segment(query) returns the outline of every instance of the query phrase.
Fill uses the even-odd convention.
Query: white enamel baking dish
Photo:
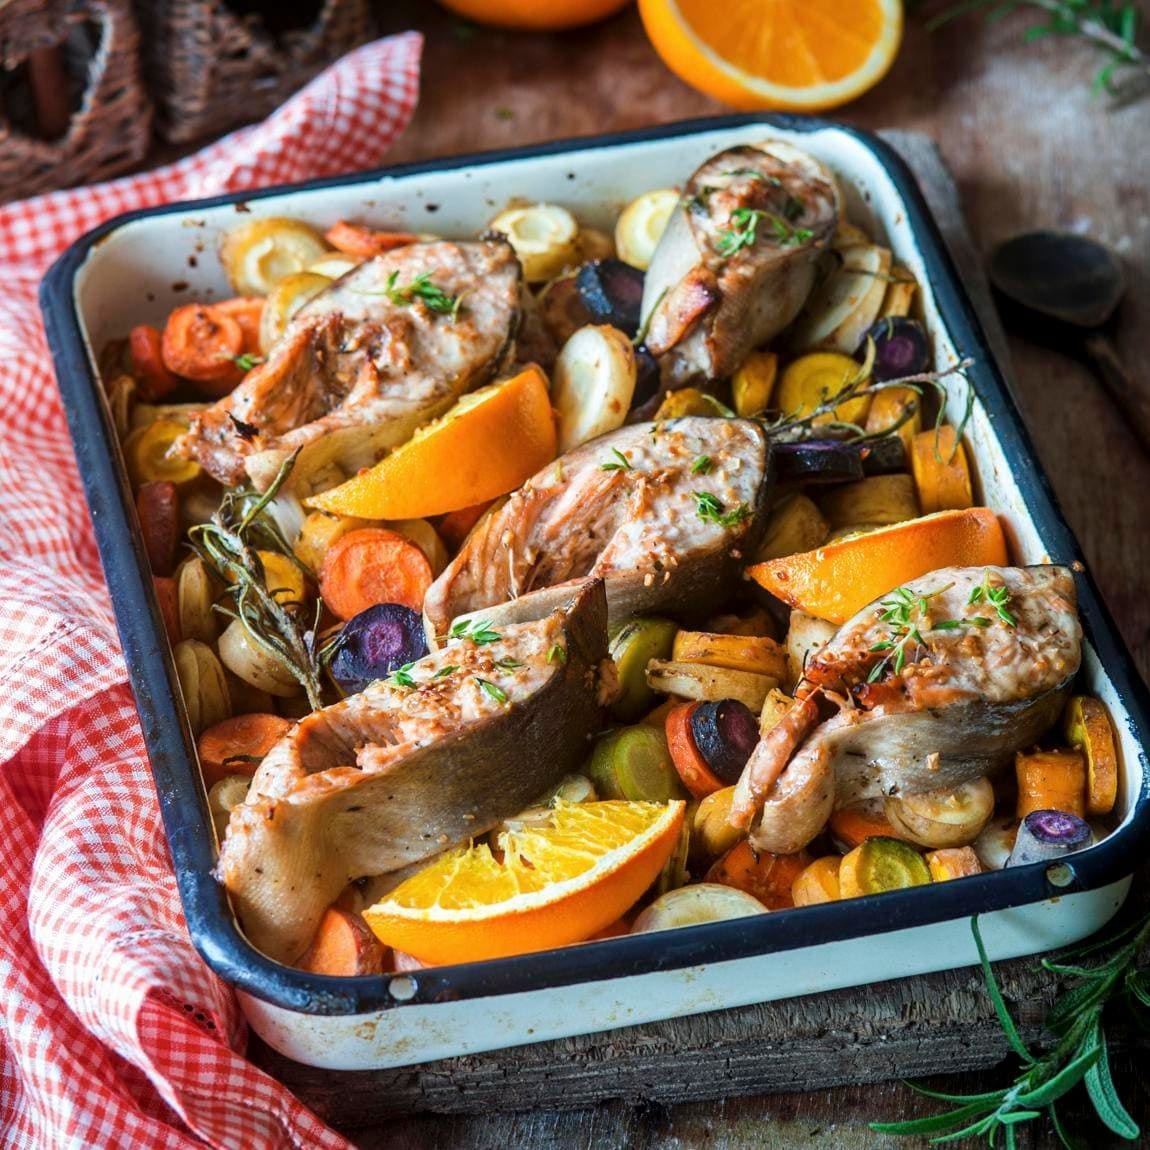
[[[1128,892],[1137,838],[1150,824],[1146,693],[1087,573],[1078,578],[1082,614],[1089,640],[1082,686],[1107,702],[1120,735],[1124,772],[1115,831],[1059,872],[1038,864],[932,887],[658,934],[623,938],[518,958],[377,978],[337,979],[304,974],[267,960],[245,941],[211,872],[217,847],[118,447],[95,369],[97,349],[141,321],[160,322],[177,303],[230,295],[215,253],[221,234],[238,220],[260,215],[300,217],[324,225],[349,217],[405,230],[472,236],[511,199],[547,200],[568,206],[585,223],[609,229],[621,205],[640,191],[681,183],[710,153],[770,137],[793,141],[833,167],[843,185],[851,218],[888,244],[923,286],[922,302],[940,365],[970,355],[977,399],[967,435],[985,501],[1002,516],[1019,562],[1078,562],[1078,548],[1054,503],[1000,374],[911,174],[889,147],[870,135],[822,120],[750,115],[700,121],[619,135],[415,165],[317,183],[143,211],[112,220],[71,247],[50,272],[41,294],[49,335],[161,800],[189,928],[206,961],[235,987],[255,1031],[277,1051],[309,1065],[352,1070],[389,1067],[972,964],[978,960],[967,920],[976,912],[992,959],[1044,951],[1086,936],[1113,916]],[[951,419],[958,419],[966,386],[956,378],[951,387]]]

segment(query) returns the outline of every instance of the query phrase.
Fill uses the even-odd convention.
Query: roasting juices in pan
[[[103,372],[221,843],[217,873],[251,942],[275,960],[321,973],[352,975],[477,960],[928,885],[1071,854],[1106,836],[1121,769],[1107,709],[1074,689],[1083,653],[1073,574],[1060,565],[1014,566],[999,518],[980,505],[959,421],[944,422],[942,381],[964,365],[935,362],[909,271],[846,217],[834,173],[795,146],[767,141],[716,153],[674,189],[655,189],[625,206],[610,237],[553,203],[516,204],[476,237],[420,236],[358,221],[250,220],[230,231],[220,252],[236,297],[177,307],[162,330],[141,325],[104,351]]]

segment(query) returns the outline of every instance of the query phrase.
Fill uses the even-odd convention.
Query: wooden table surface
[[[932,135],[957,180],[972,235],[982,254],[1015,231],[1041,226],[1083,231],[1112,245],[1126,262],[1130,294],[1119,315],[1118,344],[1137,378],[1150,387],[1150,260],[1150,103],[1114,112],[1089,91],[1098,56],[1078,41],[1022,44],[1023,21],[1015,17],[990,26],[973,17],[932,36],[912,18],[900,57],[883,85],[835,115],[865,128],[912,128]],[[384,19],[395,29],[415,27],[426,33],[422,95],[414,124],[389,158],[403,161],[642,126],[725,111],[672,76],[649,48],[634,9],[595,27],[561,35],[504,33],[464,26],[424,0],[391,2]],[[810,1150],[859,1150],[924,1144],[872,1134],[866,1121],[933,1111],[904,1086],[894,1083],[804,1094],[745,1097],[718,1102],[636,1107],[616,1102],[586,1109],[483,1116],[420,1116],[354,1135],[362,1148],[485,1147],[804,1147]],[[1150,504],[1150,463],[1082,365],[1012,337],[1017,395],[1044,465],[1099,584],[1144,676],[1150,671],[1150,534],[1143,523]],[[1150,1126],[1150,1102],[1130,1063],[1119,1060],[1117,1074],[1144,1129]],[[992,1072],[963,1081],[972,1090],[1002,1081]],[[1109,1145],[1096,1126],[1086,1125],[1092,1148]],[[1052,1142],[1024,1131],[1021,1145],[1038,1148]]]

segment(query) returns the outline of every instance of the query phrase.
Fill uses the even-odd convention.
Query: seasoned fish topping
[[[739,780],[731,817],[734,824],[751,827],[751,841],[761,849],[787,854],[801,848],[819,832],[834,807],[882,795],[951,788],[1001,768],[1017,750],[1032,743],[1055,722],[1081,658],[1081,629],[1077,619],[1074,580],[1067,567],[1041,566],[1025,568],[948,568],[917,579],[860,612],[808,664],[792,710],[759,743]],[[833,702],[836,712],[821,722],[820,700]]]
[[[690,417],[663,423],[632,424],[580,446],[542,470],[476,526],[459,553],[428,591],[423,609],[435,637],[445,634],[453,619],[588,576],[605,578],[612,616],[673,609],[698,612],[737,579],[741,561],[757,534],[767,483],[767,442],[760,426],[750,421]]]
[[[413,244],[366,261],[302,307],[263,364],[256,367],[233,392],[196,417],[175,449],[224,483],[237,484],[249,477],[264,489],[290,453],[303,447],[306,451],[293,468],[293,486],[332,463],[346,472],[374,463],[381,452],[409,437],[417,426],[441,414],[462,393],[492,377],[510,351],[518,317],[520,268],[510,244],[499,239],[466,243],[438,242]],[[421,282],[442,294],[437,296],[415,290]]]

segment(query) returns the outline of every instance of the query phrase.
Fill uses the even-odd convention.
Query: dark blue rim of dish
[[[1072,858],[1072,885],[1055,887],[1041,864],[990,873],[957,882],[647,935],[629,936],[524,956],[413,972],[401,1003],[389,993],[389,977],[336,978],[309,974],[276,963],[253,948],[239,931],[222,888],[211,875],[216,853],[205,797],[124,469],[108,409],[82,335],[73,292],[75,275],[100,240],[133,220],[263,199],[285,192],[372,183],[383,177],[408,176],[683,137],[754,124],[801,133],[832,129],[855,139],[875,155],[903,200],[942,320],[958,349],[976,360],[969,374],[998,436],[1032,518],[1053,561],[1076,565],[1084,627],[1125,708],[1132,733],[1140,746],[1150,745],[1150,697],[1100,597],[1033,452],[1030,439],[914,177],[897,152],[879,138],[847,125],[817,118],[744,114],[700,119],[640,130],[424,162],[126,213],[103,224],[67,248],[47,274],[40,293],[49,341],[144,733],[191,939],[211,967],[236,988],[288,1010],[319,1015],[351,1014],[452,1000],[477,999],[722,962],[957,919],[1105,886],[1133,873],[1138,839],[1150,829],[1150,772],[1143,758],[1143,788],[1126,823],[1096,847]]]

